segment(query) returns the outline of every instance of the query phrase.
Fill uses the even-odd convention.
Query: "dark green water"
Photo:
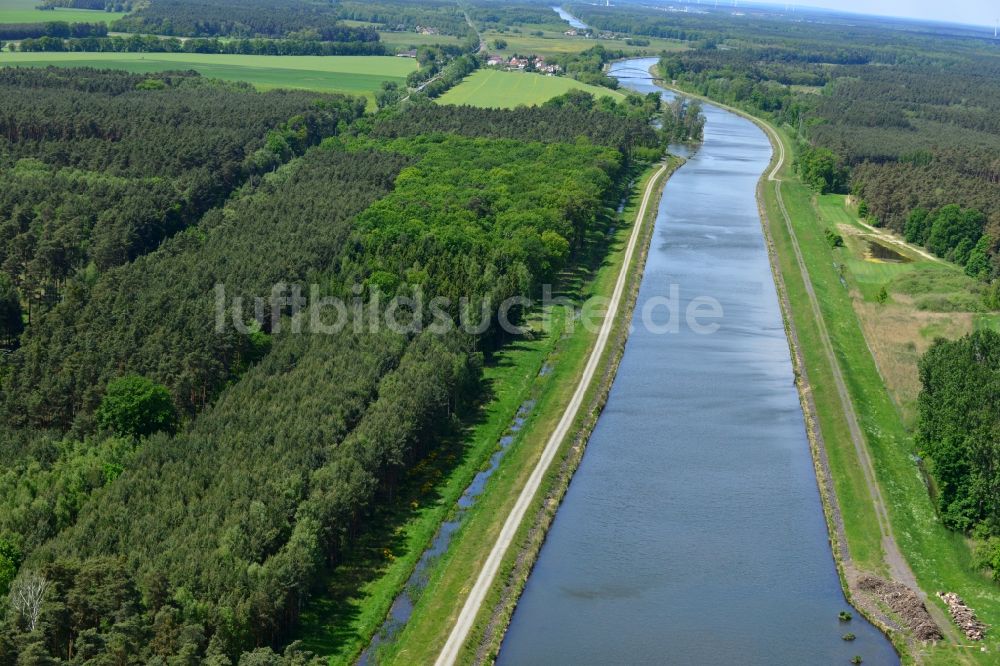
[[[517,608],[499,656],[500,664],[847,664],[856,653],[869,665],[900,663],[889,641],[855,612],[852,623],[839,623],[838,612],[849,608],[841,592],[829,545],[786,341],[755,200],[755,186],[772,152],[764,133],[747,120],[708,105],[705,143],[670,180],[661,204],[635,314],[634,327],[607,404]],[[713,298],[723,309],[715,334],[698,333],[682,320],[676,332],[656,333],[644,321],[643,310],[672,293],[677,291],[682,312],[697,297]],[[612,71],[627,86],[644,93],[654,89],[645,73],[654,60],[617,63]],[[647,317],[655,325],[667,324],[668,308],[664,302]],[[851,644],[840,639],[848,630],[858,637]]]

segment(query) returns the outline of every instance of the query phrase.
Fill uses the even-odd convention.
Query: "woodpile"
[[[858,582],[858,587],[871,594],[889,608],[912,635],[919,640],[939,640],[943,637],[941,631],[932,618],[922,600],[912,589],[905,585],[897,582],[890,582],[871,575],[863,575]]]
[[[953,619],[956,624],[965,634],[969,639],[978,641],[984,639],[987,626],[978,620],[973,610],[967,606],[964,602],[957,594],[951,592],[943,593],[938,591],[938,596],[945,602]]]

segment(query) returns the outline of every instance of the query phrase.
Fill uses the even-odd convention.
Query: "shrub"
[[[830,228],[825,229],[825,236],[827,241],[832,248],[843,247],[844,245],[844,240],[842,235]]]

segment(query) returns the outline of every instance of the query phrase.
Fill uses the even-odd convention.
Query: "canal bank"
[[[847,608],[829,546],[779,305],[756,205],[756,185],[772,157],[767,138],[752,122],[708,105],[705,145],[672,179],[665,192],[636,310],[637,319],[648,305],[678,292],[683,306],[708,297],[723,307],[719,329],[711,336],[683,328],[662,336],[637,321],[607,404],[521,598],[499,656],[500,663],[846,663],[856,653],[868,663],[899,663],[891,644],[873,627],[859,618],[841,624],[837,613]],[[646,73],[654,61],[629,61],[612,67],[624,85],[644,93],[655,89]],[[856,636],[852,643],[841,639],[848,631]]]

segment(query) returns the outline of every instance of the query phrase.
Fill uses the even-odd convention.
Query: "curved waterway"
[[[517,607],[499,655],[500,664],[848,664],[853,654],[862,656],[865,664],[899,664],[899,659],[886,638],[847,605],[836,574],[755,197],[756,186],[772,155],[765,133],[748,120],[707,104],[704,144],[666,184],[635,312],[634,326],[607,403]],[[645,93],[656,89],[647,73],[655,59],[620,62],[610,70],[626,87]],[[643,310],[657,303],[652,322],[667,328],[672,292],[677,294],[681,319],[676,332],[654,332],[643,321]],[[711,314],[713,301],[721,305],[722,317],[687,323],[683,315],[693,299],[706,298],[700,311]],[[851,610],[855,619],[843,624],[837,619],[841,610]],[[852,643],[841,639],[847,631],[857,635]],[[719,324],[712,335],[700,327]]]

